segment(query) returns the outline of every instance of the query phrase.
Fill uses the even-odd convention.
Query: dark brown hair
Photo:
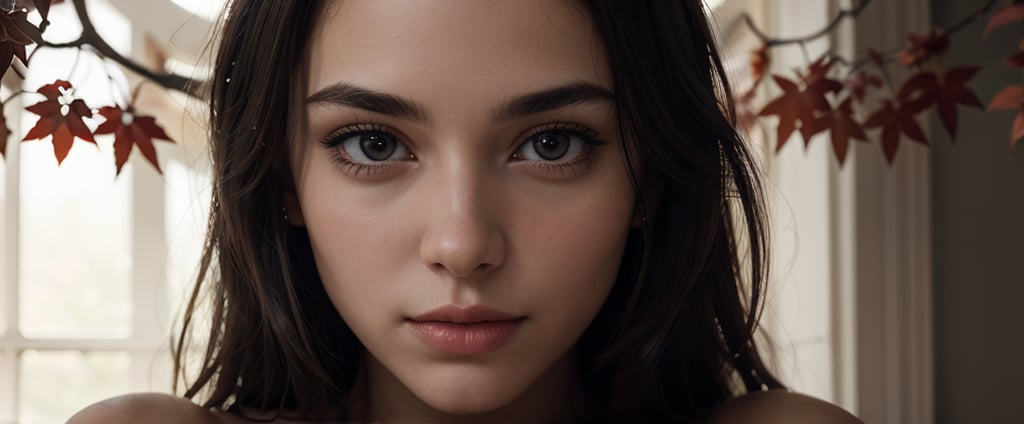
[[[597,417],[611,421],[661,420],[696,421],[722,400],[745,392],[782,387],[761,360],[753,339],[767,272],[767,238],[761,185],[753,159],[737,130],[728,85],[701,0],[627,2],[612,0],[591,0],[581,2],[602,40],[613,80],[621,139],[625,141],[631,176],[644,218],[641,227],[631,233],[615,286],[604,306],[579,341],[580,373]],[[185,397],[199,397],[205,407],[221,407],[230,402],[262,410],[292,410],[309,418],[346,419],[348,412],[337,408],[351,394],[363,349],[329,301],[316,270],[305,229],[290,227],[281,216],[285,190],[292,190],[286,162],[288,143],[296,134],[306,82],[307,47],[325,2],[308,0],[232,1],[215,60],[210,96],[210,129],[214,185],[208,236],[195,289],[187,307],[175,349],[176,378],[186,382]],[[187,376],[183,369],[195,313],[205,301],[213,318],[197,375]]]

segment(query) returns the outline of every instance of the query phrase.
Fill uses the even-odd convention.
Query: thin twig
[[[204,82],[171,73],[157,73],[122,55],[110,46],[97,32],[87,12],[84,0],[73,0],[77,15],[82,25],[82,32],[78,39],[64,43],[51,43],[41,39],[36,40],[40,47],[59,48],[81,48],[87,45],[92,46],[100,56],[110,59],[135,73],[168,89],[175,90],[199,98],[203,92]]]
[[[745,12],[742,16],[744,21],[748,27],[760,41],[770,47],[792,44],[809,42],[833,32],[842,20],[846,18],[856,18],[872,0],[860,0],[860,2],[851,8],[847,9],[843,9],[823,28],[806,36],[786,38],[771,37],[757,27],[750,15]]]
[[[946,35],[951,35],[963,29],[987,14],[995,3],[995,0],[988,0],[982,4],[971,14],[963,18],[942,32]]]

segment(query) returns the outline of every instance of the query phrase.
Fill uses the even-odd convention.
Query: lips
[[[469,356],[482,355],[499,349],[515,336],[526,317],[509,314],[477,305],[466,308],[448,305],[407,319],[409,330],[426,346],[440,353],[457,356]]]

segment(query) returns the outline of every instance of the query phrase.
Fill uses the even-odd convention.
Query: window
[[[77,140],[69,155],[58,168],[49,140],[18,143],[38,117],[23,109],[41,99],[37,94],[22,94],[7,103],[5,113],[11,133],[6,161],[0,162],[0,302],[0,422],[64,422],[72,413],[98,400],[132,391],[169,391],[171,378],[169,346],[173,315],[193,275],[202,241],[209,196],[201,151],[181,144],[182,133],[201,138],[178,102],[140,98],[140,109],[153,115],[180,144],[156,143],[165,175],[161,176],[136,153],[116,178],[110,136],[97,136],[98,147]],[[116,66],[74,49],[42,49],[34,55],[24,87],[3,87],[2,99],[18,89],[31,91],[58,78],[71,81],[90,108],[111,104],[130,90]],[[88,0],[89,12],[103,38],[126,56],[143,41],[126,17],[104,0]],[[67,2],[53,6],[46,35],[50,41],[70,41],[80,33],[71,3]]]

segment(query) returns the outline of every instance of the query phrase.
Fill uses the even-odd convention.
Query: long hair
[[[631,179],[638,199],[641,227],[631,232],[614,288],[597,316],[578,342],[580,373],[594,416],[611,421],[658,420],[699,421],[720,401],[746,392],[783,387],[761,360],[754,338],[767,274],[767,233],[761,183],[753,158],[736,128],[729,86],[700,0],[637,2],[590,0],[580,2],[603,42],[615,91],[617,116]],[[308,44],[325,2],[308,0],[234,0],[223,27],[210,90],[210,132],[213,169],[213,195],[207,240],[198,275],[175,346],[175,382],[184,381],[186,397],[195,398],[205,407],[223,407],[229,403],[264,410],[292,410],[311,418],[346,419],[348,412],[337,408],[353,389],[363,349],[327,297],[313,261],[308,234],[283,220],[284,191],[292,189],[286,162],[288,143],[300,130],[301,97],[306,88]],[[205,302],[212,317],[196,375],[188,375],[183,365],[193,344],[194,317]]]

